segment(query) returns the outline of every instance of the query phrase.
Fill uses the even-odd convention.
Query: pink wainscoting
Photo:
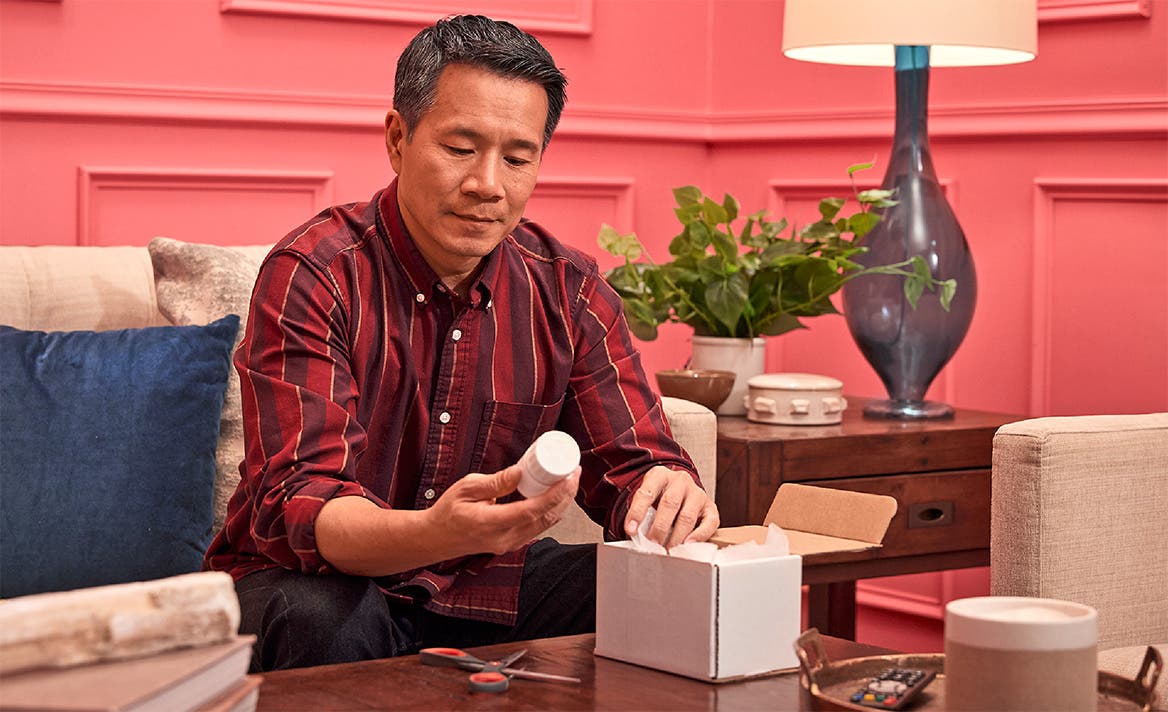
[[[600,223],[638,232],[653,254],[663,256],[675,229],[670,188],[693,183],[716,195],[730,191],[751,211],[763,207],[805,220],[822,194],[847,194],[846,165],[876,157],[879,166],[861,181],[878,183],[890,141],[893,113],[892,74],[887,70],[800,64],[780,54],[781,0],[252,0],[0,0],[0,244],[144,244],[155,234],[226,244],[270,242],[327,204],[365,199],[390,179],[381,133],[397,52],[421,25],[446,13],[470,9],[514,20],[542,37],[570,77],[569,104],[528,211],[571,243],[592,252]],[[979,307],[966,341],[930,394],[961,406],[1035,415],[1168,410],[1168,0],[1039,0],[1039,58],[1028,65],[936,70],[932,76],[930,129],[936,166],[975,253],[979,278]],[[864,640],[915,650],[939,650],[942,608],[947,600],[988,590],[984,568],[861,582],[859,633]],[[880,383],[852,343],[841,317],[823,317],[807,330],[769,342],[768,369],[822,372],[841,377],[853,395],[881,395]],[[669,326],[643,350],[647,371],[679,366],[688,352],[689,330]]]

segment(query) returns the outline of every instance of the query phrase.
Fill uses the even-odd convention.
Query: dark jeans
[[[547,537],[532,545],[526,559],[518,604],[518,617],[515,627],[438,615],[413,604],[385,596],[371,579],[344,575],[307,575],[278,568],[252,573],[235,582],[241,608],[240,633],[257,635],[250,672],[347,662],[415,653],[422,647],[470,647],[517,640],[592,632],[595,626],[596,545],[562,545]]]

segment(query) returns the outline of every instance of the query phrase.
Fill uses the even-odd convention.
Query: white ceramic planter
[[[695,335],[693,338],[690,368],[712,369],[734,371],[736,375],[734,386],[729,396],[716,412],[720,415],[744,416],[746,412],[743,401],[747,391],[749,379],[764,372],[765,368],[765,339],[761,338],[748,339],[744,338],[708,337]]]

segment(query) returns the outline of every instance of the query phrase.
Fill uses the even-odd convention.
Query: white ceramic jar
[[[756,422],[789,425],[822,425],[839,423],[848,404],[842,395],[842,381],[822,375],[799,373],[769,373],[752,377],[748,381],[748,393],[744,398],[747,419]]]

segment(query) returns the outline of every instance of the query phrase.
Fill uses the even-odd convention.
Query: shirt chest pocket
[[[564,402],[563,398],[552,404],[529,404],[500,401],[490,401],[485,404],[470,471],[488,474],[505,468],[516,463],[527,448],[539,435],[553,429],[559,417]]]

